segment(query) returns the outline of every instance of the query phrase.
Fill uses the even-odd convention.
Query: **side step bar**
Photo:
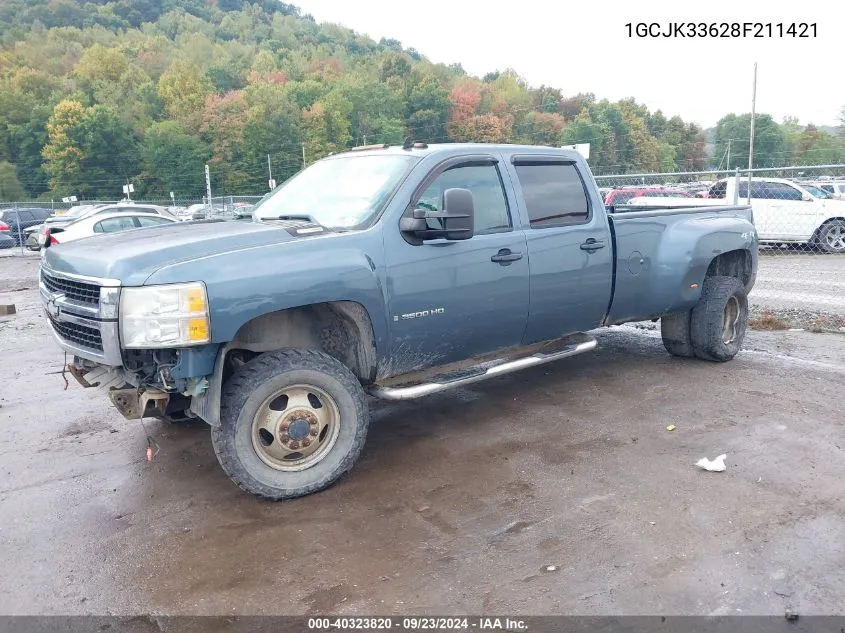
[[[597,347],[597,341],[591,337],[547,353],[539,352],[529,356],[521,357],[495,364],[485,363],[486,366],[470,368],[463,371],[458,375],[452,374],[446,374],[439,377],[435,376],[433,381],[417,384],[393,387],[378,385],[373,385],[369,391],[371,395],[381,399],[394,401],[409,400],[488,379],[493,377],[510,373],[523,369],[551,362],[593,350]]]

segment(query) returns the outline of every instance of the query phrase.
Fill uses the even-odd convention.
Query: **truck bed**
[[[608,215],[616,255],[613,284],[613,298],[605,323],[612,324],[656,318],[663,314],[685,310],[693,306],[700,295],[700,285],[714,256],[732,250],[748,249],[754,242],[751,207],[746,206],[719,206],[662,207],[623,207]],[[699,240],[689,240],[689,234],[700,236]],[[738,226],[748,228],[738,232]]]

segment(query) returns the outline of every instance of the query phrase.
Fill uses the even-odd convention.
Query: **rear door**
[[[803,200],[802,191],[786,183],[774,182],[765,182],[767,205],[767,213],[762,220],[762,228],[758,228],[758,233],[761,239],[771,238],[789,240],[807,240],[811,238],[815,231],[821,224],[825,216],[823,204],[817,199]],[[754,195],[754,183],[752,183],[752,198]],[[755,224],[757,219],[755,206]]]
[[[528,305],[528,263],[524,233],[513,217],[515,205],[512,190],[505,187],[499,157],[487,154],[449,159],[434,167],[409,201],[406,216],[416,208],[441,212],[444,190],[451,188],[466,188],[472,192],[475,210],[475,232],[472,238],[460,241],[435,240],[420,242],[403,235],[398,226],[385,225],[385,243],[391,327],[391,375],[469,358],[519,345],[527,321]],[[429,228],[441,228],[437,219],[428,220]]]
[[[556,338],[575,332],[593,329],[600,325],[610,303],[613,269],[613,247],[606,215],[603,207],[575,163],[558,156],[514,155],[509,166],[517,183],[517,195],[525,223],[530,272],[528,325],[522,341],[525,345]]]

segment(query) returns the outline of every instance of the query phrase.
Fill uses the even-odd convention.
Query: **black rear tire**
[[[743,283],[735,277],[718,276],[706,278],[703,285],[702,294],[697,305],[691,310],[690,325],[691,343],[696,356],[704,360],[723,362],[733,359],[740,349],[746,333],[748,312],[747,294]]]
[[[262,354],[237,369],[224,385],[221,402],[221,424],[211,429],[213,446],[221,466],[234,483],[247,492],[272,500],[289,499],[313,493],[330,486],[350,470],[360,455],[365,441],[369,423],[369,412],[364,392],[358,380],[347,367],[324,352],[290,349]],[[335,436],[318,461],[296,470],[273,467],[267,455],[259,456],[260,445],[256,444],[256,416],[267,409],[267,402],[288,389],[303,389],[308,387],[328,398],[337,415]],[[262,427],[257,434],[269,442],[291,441],[287,436],[268,434]]]
[[[661,318],[661,334],[664,347],[671,355],[679,357],[691,358],[695,356],[691,341],[690,328],[691,311],[685,312],[666,315]]]
[[[845,253],[845,221],[839,220],[833,220],[824,225],[819,231],[818,236],[818,244],[824,252],[836,254]]]

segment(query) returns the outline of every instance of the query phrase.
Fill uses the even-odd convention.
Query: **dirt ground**
[[[802,332],[751,332],[742,355],[725,365],[670,358],[653,330],[627,326],[599,332],[600,351],[407,404],[373,404],[374,421],[363,459],[348,478],[323,493],[285,503],[262,502],[239,491],[219,470],[206,428],[180,429],[147,420],[146,429],[162,449],[152,463],[145,461],[146,437],[141,423],[124,421],[99,391],[65,386],[59,373],[64,358],[51,339],[37,303],[36,257],[0,257],[0,304],[16,303],[19,315],[0,321],[0,561],[0,614],[418,614],[422,613],[605,614],[777,614],[791,607],[803,614],[845,614],[845,501],[842,478],[845,461],[845,335]],[[726,473],[707,473],[693,466],[700,457],[728,453]]]

